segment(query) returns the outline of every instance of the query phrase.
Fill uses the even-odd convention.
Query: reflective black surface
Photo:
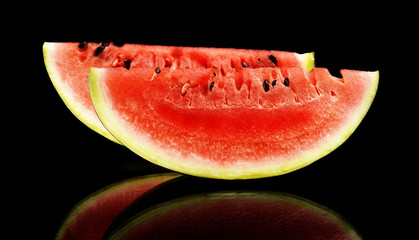
[[[311,236],[311,239],[322,238],[322,234],[327,235],[331,238],[339,234],[334,227],[339,226],[349,235],[359,235],[346,219],[329,209],[303,198],[279,191],[282,189],[279,178],[234,181],[200,178],[189,176],[181,176],[158,185],[134,201],[115,218],[105,233],[103,239],[119,239],[130,232],[135,236],[140,233],[132,233],[142,228],[141,224],[147,223],[143,218],[153,218],[168,211],[173,212],[170,217],[158,218],[157,223],[150,223],[149,229],[145,230],[149,236],[171,236],[171,239],[193,239],[200,232],[213,237],[201,236],[205,239],[229,239],[238,239],[249,234],[246,239],[264,239],[268,236],[273,239],[289,239],[289,234],[297,239],[304,239],[304,235],[310,234],[303,230],[316,232],[317,236]],[[333,224],[321,225],[323,219],[311,220],[307,210],[312,213],[321,211],[320,215],[332,220]],[[186,236],[179,235],[177,229],[192,228]],[[171,225],[170,229],[160,229],[164,224],[159,221]],[[296,222],[291,227],[282,229],[290,221]],[[199,224],[203,225],[214,230],[207,230]],[[241,201],[252,201],[244,204],[240,205]],[[271,224],[275,222],[278,226],[273,228]],[[306,224],[313,225],[311,230]],[[293,207],[287,205],[292,202]],[[183,210],[183,206],[190,206]],[[215,204],[212,206],[205,206],[209,204]],[[229,225],[232,229],[225,228]],[[272,238],[274,233],[277,238]],[[220,231],[215,233],[210,231]],[[259,236],[257,231],[261,231]],[[294,215],[300,216],[293,218]]]
[[[104,235],[103,239],[235,239],[363,239],[346,219],[328,208],[301,197],[277,191],[273,185],[267,185],[265,180],[249,181],[223,181],[189,177],[180,177],[164,183],[138,198],[115,219]]]

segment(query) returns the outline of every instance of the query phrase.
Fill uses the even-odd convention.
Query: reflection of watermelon
[[[180,176],[179,174],[173,173],[161,174],[149,175],[130,179],[110,185],[92,194],[80,202],[70,211],[57,234],[56,240],[100,240],[108,227],[117,215],[128,205],[137,198],[154,187],[164,182]]]
[[[302,239],[354,240],[363,238],[345,220],[331,210],[305,199],[282,193],[276,192],[236,191],[221,191],[187,196],[158,204],[138,213],[123,224],[109,235],[105,235],[104,239],[115,240],[154,239],[291,239],[295,240]]]
[[[334,150],[352,134],[367,112],[374,98],[378,84],[378,72],[366,72],[351,70],[341,70],[342,78],[337,78],[330,75],[327,69],[315,68],[309,72],[301,68],[233,68],[227,69],[203,68],[182,68],[168,67],[157,70],[153,68],[119,69],[105,68],[91,68],[89,78],[90,93],[97,113],[107,129],[123,144],[144,158],[159,165],[181,172],[198,176],[229,179],[267,177],[286,173],[304,167]]]
[[[109,134],[100,122],[93,108],[88,89],[88,73],[90,67],[134,68],[141,67],[150,67],[155,69],[172,68],[214,68],[226,70],[230,69],[270,67],[303,67],[309,70],[314,66],[313,53],[301,54],[279,51],[246,50],[234,49],[201,48],[181,47],[151,46],[128,44],[117,46],[111,43],[87,43],[45,43],[43,47],[45,64],[52,82],[63,100],[70,110],[84,123],[95,131],[116,142],[115,138]]]

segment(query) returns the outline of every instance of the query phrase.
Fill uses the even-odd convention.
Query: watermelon
[[[83,43],[45,43],[43,47],[44,59],[46,67],[52,82],[64,102],[74,115],[89,127],[100,134],[115,142],[119,143],[103,126],[99,120],[94,109],[90,98],[88,86],[88,75],[90,67],[113,68],[119,68],[130,69],[140,67],[148,67],[157,70],[167,68],[214,68],[224,71],[231,69],[270,67],[303,67],[309,71],[314,65],[313,53],[299,54],[290,52],[278,51],[252,50],[193,47],[148,46],[133,44],[116,45],[108,42],[98,43]]]
[[[362,238],[353,227],[338,214],[327,208],[305,199],[288,194],[277,192],[245,191],[231,191],[227,191],[203,193],[179,198],[158,204],[140,212],[103,239],[113,240],[150,239],[292,239],[296,240],[303,239],[353,240]]]
[[[247,179],[274,176],[287,173],[308,165],[326,155],[338,147],[355,131],[371,105],[378,86],[379,73],[353,70],[341,70],[341,78],[332,76],[326,68],[314,68],[309,72],[301,68],[232,68],[227,70],[212,68],[168,68],[161,68],[157,73],[154,68],[91,68],[89,76],[89,88],[94,107],[99,117],[108,131],[124,145],[140,156],[154,163],[176,171],[196,176],[225,179]]]
[[[81,201],[69,212],[58,232],[56,236],[56,240],[100,240],[108,227],[116,216],[127,206],[133,201],[154,187],[164,182],[180,176],[178,173],[166,173],[164,174],[156,174],[132,178],[108,186],[92,194]]]

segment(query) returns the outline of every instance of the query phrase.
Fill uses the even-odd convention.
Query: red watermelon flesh
[[[100,122],[93,108],[88,89],[88,73],[90,67],[111,68],[124,68],[131,69],[139,67],[149,67],[157,71],[164,68],[213,68],[225,71],[233,69],[269,67],[275,68],[280,67],[304,67],[309,71],[314,65],[313,53],[303,54],[298,54],[290,52],[278,51],[231,49],[191,47],[152,46],[133,44],[126,44],[120,47],[110,43],[45,43],[43,47],[45,64],[51,79],[57,91],[69,109],[84,123],[95,131],[116,142],[115,138],[109,134]]]
[[[314,68],[310,73],[301,68],[278,69],[280,68],[233,69],[225,72],[215,69],[163,69],[157,75],[153,68],[121,69],[108,69],[90,68],[90,93],[97,113],[107,129],[123,144],[147,160],[176,171],[198,176],[228,179],[265,177],[283,174],[304,167],[334,150],[348,138],[359,124],[367,112],[375,95],[378,84],[378,72],[369,72],[350,70],[341,70],[342,78],[337,78],[329,74],[328,69]]]
[[[56,240],[100,240],[108,227],[114,219],[123,209],[140,196],[154,187],[164,182],[177,177],[181,175],[174,173],[169,173],[165,174],[157,174],[138,177],[119,182],[104,188],[92,194],[80,202],[71,210],[57,233]]]
[[[229,191],[195,195],[169,201],[150,208],[139,214],[124,225],[111,236],[105,239],[118,240],[152,239],[264,239],[321,240],[325,239],[332,240],[348,240],[363,239],[350,225],[334,212],[324,207],[304,199],[281,193],[269,192],[234,192]]]

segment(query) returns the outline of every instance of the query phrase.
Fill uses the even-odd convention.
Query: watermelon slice
[[[155,239],[277,239],[290,239],[297,240],[302,239],[319,240],[323,239],[334,240],[351,240],[362,239],[355,229],[340,216],[331,210],[305,199],[287,194],[276,192],[238,191],[224,191],[198,194],[167,201],[140,212],[103,239],[116,240]]]
[[[276,51],[251,50],[190,47],[148,46],[144,45],[128,44],[117,46],[111,43],[87,43],[45,43],[43,47],[44,59],[46,67],[52,82],[64,102],[75,116],[93,130],[113,141],[118,142],[103,126],[99,120],[93,108],[88,89],[88,73],[90,67],[97,67],[126,68],[149,67],[154,69],[173,68],[215,68],[224,70],[245,68],[273,67],[303,67],[309,71],[314,65],[313,53],[299,54],[288,52]]]
[[[301,68],[245,68],[224,70],[212,68],[197,68],[189,69],[163,68],[157,73],[154,68],[138,68],[129,70],[122,68],[91,68],[89,78],[90,93],[96,112],[109,132],[124,145],[147,160],[170,169],[195,176],[226,179],[241,179],[256,178],[280,175],[306,166],[331,152],[344,142],[355,130],[367,112],[374,98],[378,85],[379,71],[373,72],[350,70],[341,70],[342,78],[333,77],[325,68],[314,68],[310,73]]]
[[[113,219],[127,206],[133,201],[154,187],[164,182],[180,176],[178,173],[167,173],[163,174],[157,174],[138,177],[129,179],[110,185],[90,195],[76,205],[68,214],[57,234],[56,240],[100,240]]]

